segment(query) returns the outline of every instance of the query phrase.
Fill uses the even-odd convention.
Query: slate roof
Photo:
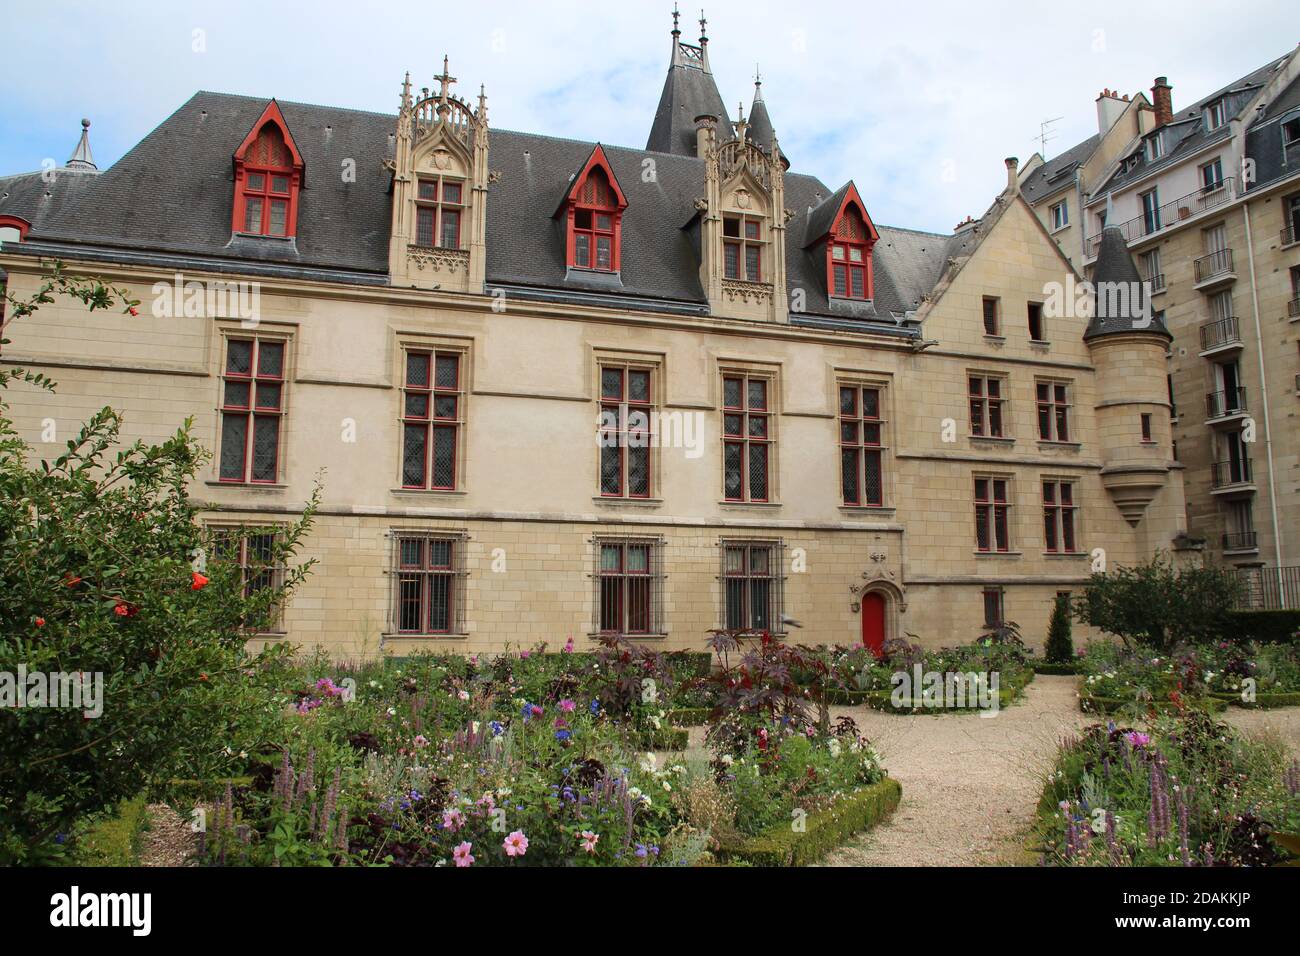
[[[1103,232],[1093,273],[1093,283],[1097,290],[1096,306],[1084,334],[1085,340],[1107,335],[1143,331],[1173,340],[1162,320],[1149,311],[1149,296],[1129,250],[1120,225],[1106,226]],[[1107,294],[1107,284],[1121,288],[1122,295],[1112,296]],[[1141,290],[1137,295],[1130,295],[1129,290]]]
[[[1031,205],[1075,182],[1074,170],[1088,160],[1101,142],[1101,135],[1094,134],[1057,156],[1039,165],[1027,176],[1021,186],[1021,193]]]
[[[1287,85],[1267,106],[1253,125],[1246,132],[1246,155],[1255,161],[1255,178],[1248,188],[1251,192],[1266,187],[1279,180],[1295,175],[1298,170],[1293,157],[1289,164],[1283,164],[1282,145],[1282,124],[1294,117],[1300,109],[1300,75]]]
[[[1123,163],[1118,165],[1112,175],[1093,192],[1094,197],[1126,187],[1150,174],[1174,164],[1212,144],[1230,138],[1231,126],[1227,121],[1214,130],[1207,130],[1201,113],[1219,99],[1229,98],[1229,119],[1237,118],[1247,106],[1252,95],[1267,83],[1269,76],[1287,57],[1278,58],[1196,102],[1193,106],[1175,113],[1172,121],[1161,128],[1165,137],[1163,155],[1153,162],[1147,159],[1145,144],[1149,134],[1124,158],[1138,157],[1136,163],[1126,170]]]
[[[734,138],[734,133],[728,119],[729,115],[711,73],[695,63],[685,61],[675,46],[673,61],[669,69],[646,144],[646,150],[692,157],[697,153],[695,120],[697,116],[710,115],[718,119],[717,134],[722,142]]]
[[[65,207],[75,203],[99,175],[93,170],[70,168],[56,168],[50,170],[0,177],[0,215],[17,216],[32,224],[33,228],[39,230],[50,220],[56,218]]]

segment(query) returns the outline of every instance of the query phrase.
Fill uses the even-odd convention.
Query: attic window
[[[1226,108],[1224,100],[1219,100],[1209,106],[1206,110],[1206,122],[1207,130],[1212,131],[1222,126],[1226,121]]]
[[[855,205],[849,204],[833,228],[827,246],[828,289],[832,297],[864,300],[872,298],[871,251],[871,233],[862,214]]]
[[[626,202],[613,177],[601,147],[596,148],[567,196],[567,264],[569,268],[612,273],[619,272],[621,265],[621,216]]]
[[[1154,162],[1159,159],[1164,155],[1162,138],[1158,133],[1149,138],[1146,142],[1146,154],[1148,162]]]
[[[459,249],[463,209],[463,182],[441,177],[422,178],[418,182],[416,201],[416,246]]]
[[[763,282],[763,219],[751,216],[725,216],[723,224],[724,246],[724,276],[729,279],[742,279],[753,282]]]
[[[298,195],[302,180],[303,164],[276,104],[272,102],[235,154],[235,193],[232,230],[237,233],[284,238],[295,236]]]

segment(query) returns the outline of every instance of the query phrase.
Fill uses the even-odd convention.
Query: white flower
[[[395,708],[389,707],[386,712],[387,716],[392,717],[396,716],[396,712]]]
[[[734,763],[734,758],[728,754],[724,754],[720,757],[720,761],[726,766],[730,766]]]
[[[667,792],[671,792],[672,788],[671,784],[665,780],[662,784],[663,789]]]
[[[657,766],[657,758],[653,752],[647,752],[640,757],[639,765],[644,772],[650,773],[655,771]]]
[[[467,701],[471,698],[467,691],[461,690],[458,694],[459,699],[462,701]]]
[[[831,756],[835,758],[839,758],[841,751],[841,746],[838,738],[831,737],[828,745]]]

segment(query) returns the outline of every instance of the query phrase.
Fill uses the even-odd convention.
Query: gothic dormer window
[[[416,245],[428,248],[460,249],[462,221],[464,210],[464,182],[460,179],[430,175],[419,177],[416,199]]]
[[[753,282],[764,282],[764,221],[762,217],[745,215],[727,215],[723,222],[724,276],[729,279],[741,279]]]
[[[232,230],[239,233],[286,238],[295,236],[298,194],[302,184],[303,163],[277,104],[272,100],[235,154],[235,194]]]
[[[844,298],[867,299],[872,298],[870,258],[870,234],[863,216],[856,206],[848,205],[835,226],[828,244],[828,286],[831,295]]]
[[[597,146],[584,166],[567,195],[567,264],[570,268],[606,272],[619,272],[621,264],[621,216],[627,204],[601,147]]]

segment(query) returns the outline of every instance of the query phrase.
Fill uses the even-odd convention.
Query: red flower
[[[138,613],[138,608],[126,602],[119,599],[113,609],[115,614],[122,617],[130,617]]]
[[[205,576],[197,572],[192,572],[192,578],[191,591],[199,591],[209,583],[209,579]]]
[[[82,581],[81,577],[69,574],[65,577],[64,582],[67,587],[74,587]]]
[[[38,627],[44,627],[46,623],[44,618],[39,616],[35,618],[35,625]]]
[[[199,676],[199,680],[203,682],[208,681],[208,675],[205,673],[201,673]]]
[[[136,317],[139,315],[138,310],[134,307],[129,307],[128,311],[131,316]]]

